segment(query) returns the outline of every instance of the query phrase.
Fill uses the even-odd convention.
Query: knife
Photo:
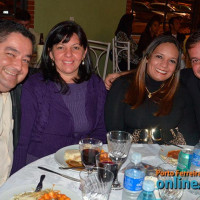
[[[46,168],[38,166],[38,168],[46,171],[54,173],[63,177],[69,179],[73,181],[80,182],[80,180],[76,178],[66,175],[56,172]]]
[[[84,166],[80,167],[82,166],[78,167],[60,167],[58,168],[64,170],[73,169],[85,169],[85,167]]]

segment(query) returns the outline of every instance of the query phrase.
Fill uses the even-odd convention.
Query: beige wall
[[[85,31],[87,35],[88,39],[99,40],[107,42],[111,42],[115,30],[120,18],[126,11],[126,0],[35,0],[35,30],[38,32],[43,32],[45,37],[49,30],[56,24],[61,21],[65,20],[69,20],[70,17],[74,17],[75,21],[81,25]]]

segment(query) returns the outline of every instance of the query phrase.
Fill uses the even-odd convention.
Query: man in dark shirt
[[[195,31],[197,32],[192,33],[190,37],[188,39],[186,43],[186,49],[190,59],[192,67],[192,69],[190,68],[181,70],[181,80],[180,78],[181,83],[185,85],[190,93],[195,108],[195,112],[198,124],[199,130],[200,128],[200,83],[200,31]]]
[[[20,127],[17,126],[19,118],[19,105],[20,94],[14,88],[24,80],[28,72],[28,68],[32,53],[34,41],[34,36],[23,26],[19,24],[9,20],[1,20],[0,23],[0,145],[0,153],[1,157],[0,162],[0,186],[5,182],[9,175],[12,166],[13,154],[13,138],[15,138],[12,134],[13,120],[14,118],[14,127]]]

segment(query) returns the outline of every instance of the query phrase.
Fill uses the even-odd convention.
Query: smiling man
[[[195,108],[195,112],[198,124],[199,130],[200,128],[200,102],[199,104],[200,98],[200,31],[195,31],[197,32],[192,33],[188,39],[186,43],[186,49],[190,59],[192,67],[192,69],[190,68],[181,70],[181,81],[187,88],[190,93]]]
[[[34,37],[24,26],[19,24],[12,21],[4,20],[6,21],[0,21],[0,158],[0,186],[5,182],[9,175],[12,166],[13,156],[13,115],[15,116],[16,111],[17,99],[20,100],[20,95],[16,94],[16,88],[12,92],[12,97],[11,99],[10,91],[23,81],[26,76],[28,72],[28,66],[31,58],[33,47],[34,41]],[[14,104],[11,104],[13,100]]]

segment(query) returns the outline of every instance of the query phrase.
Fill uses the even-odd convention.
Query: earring
[[[82,61],[82,65],[85,65],[85,63],[83,59]]]
[[[54,66],[54,61],[52,59],[52,66]]]

